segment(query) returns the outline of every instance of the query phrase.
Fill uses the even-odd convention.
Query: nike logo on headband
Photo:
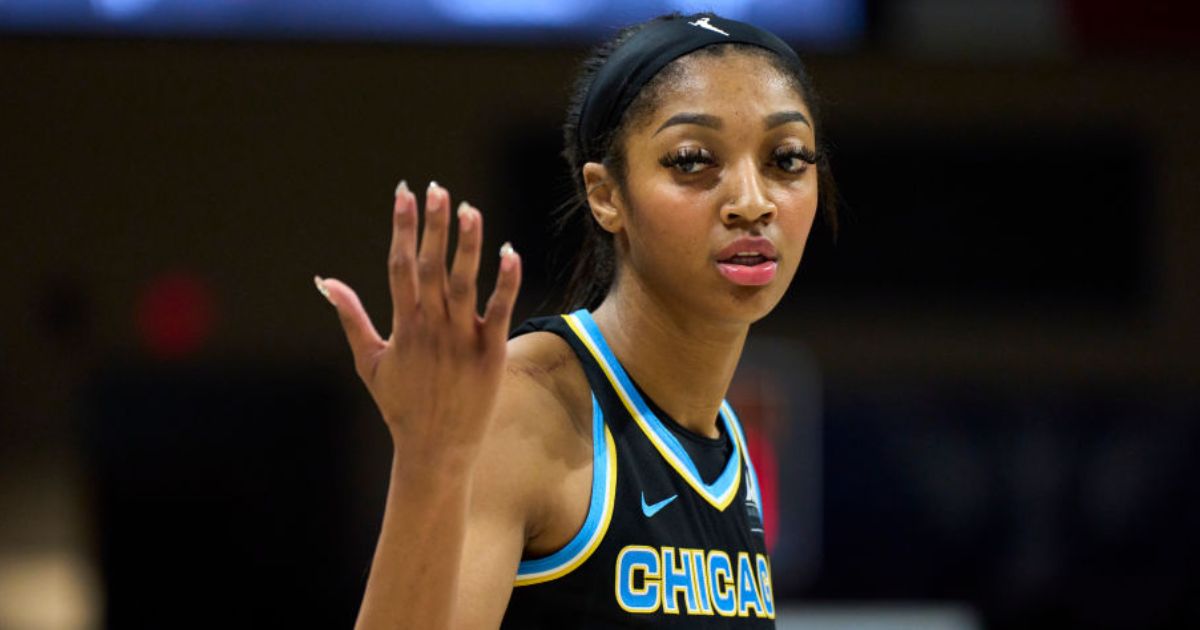
[[[688,24],[709,30],[723,35],[729,37],[729,33],[711,24],[710,23],[710,17],[702,17],[693,22],[688,22]]]

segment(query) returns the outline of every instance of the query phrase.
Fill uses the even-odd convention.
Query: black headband
[[[793,49],[772,33],[742,22],[704,15],[692,15],[651,22],[613,52],[594,76],[581,110],[578,132],[579,156],[581,161],[589,161],[592,143],[617,126],[623,113],[643,87],[663,68],[676,59],[701,48],[716,44],[739,43],[757,46],[771,51],[788,60],[799,62],[799,58]]]

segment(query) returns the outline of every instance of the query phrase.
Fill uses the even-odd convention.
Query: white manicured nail
[[[331,295],[328,289],[325,285],[324,280],[319,276],[314,276],[314,282],[317,289],[331,304],[335,304],[332,299]]]

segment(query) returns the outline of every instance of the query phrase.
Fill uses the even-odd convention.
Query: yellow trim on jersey
[[[711,493],[697,476],[693,475],[661,439],[638,410],[625,389],[589,335],[582,328],[573,315],[561,315],[567,324],[587,348],[603,371],[629,413],[653,445],[672,468],[702,497],[719,511],[724,511],[733,501],[741,484],[742,469],[745,458],[741,441],[735,438],[734,456],[738,458],[734,478],[724,493],[718,496]],[[726,418],[728,424],[733,425],[733,420]]]
[[[615,442],[606,424],[604,430],[604,441],[606,446],[605,483],[605,494],[603,502],[603,510],[599,524],[593,530],[585,545],[564,564],[543,570],[522,575],[520,571],[514,582],[515,586],[525,586],[547,582],[561,577],[569,573],[586,561],[599,545],[606,532],[611,520],[615,501],[617,466]],[[587,528],[586,516],[584,527]]]

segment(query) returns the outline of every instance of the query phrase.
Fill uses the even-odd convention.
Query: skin
[[[532,333],[505,343],[521,275],[518,255],[503,256],[497,286],[482,317],[474,312],[483,216],[470,205],[459,206],[459,245],[449,273],[444,267],[451,201],[447,190],[432,185],[426,196],[426,228],[418,248],[416,198],[405,186],[397,190],[389,271],[394,314],[389,338],[379,336],[351,287],[334,279],[317,281],[338,312],[360,376],[378,406],[392,437],[394,458],[382,528],[357,625],[362,628],[495,628],[503,616],[519,559],[546,555],[564,546],[583,525],[591,492],[591,398],[582,368],[565,342],[551,333]],[[701,434],[716,435],[717,410],[731,379],[750,325],[777,305],[797,269],[817,205],[816,167],[789,174],[771,156],[780,145],[815,147],[812,127],[794,120],[767,129],[763,121],[780,112],[800,112],[810,120],[804,100],[766,61],[754,55],[732,54],[722,57],[685,57],[683,78],[628,132],[626,188],[601,164],[589,163],[582,169],[594,218],[615,237],[618,256],[617,282],[594,316],[617,356],[650,396],[680,423]],[[755,287],[736,286],[717,273],[716,253],[741,235],[770,237],[778,251],[779,271],[771,284]],[[703,148],[715,158],[693,175],[659,164],[659,157],[682,146]],[[691,122],[662,126],[680,113],[699,113],[720,119],[720,129]]]

